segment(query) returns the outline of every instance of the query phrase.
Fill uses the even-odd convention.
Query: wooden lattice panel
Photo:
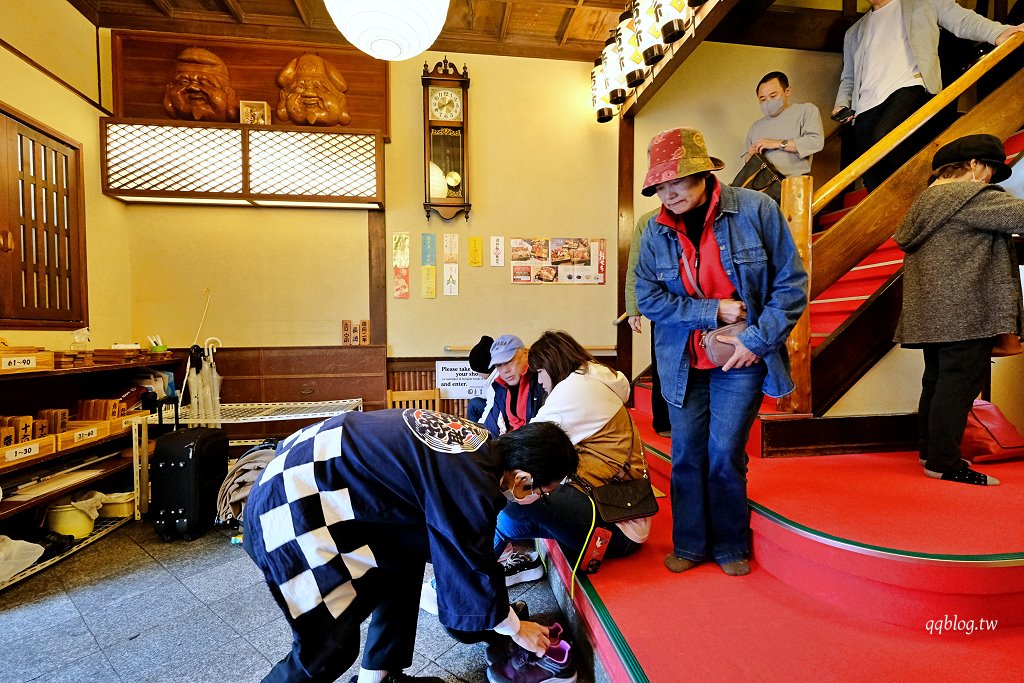
[[[369,134],[349,134],[327,135],[314,132],[254,130],[249,133],[250,189],[254,195],[278,195],[332,197],[374,197],[377,191],[376,156],[376,136]]]
[[[163,192],[242,193],[242,131],[238,129],[209,127],[194,127],[116,123],[109,123],[106,128],[106,161],[107,183],[110,190],[153,191]]]

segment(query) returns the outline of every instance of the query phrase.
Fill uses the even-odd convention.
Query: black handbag
[[[762,153],[753,153],[737,174],[731,184],[734,187],[739,187],[753,190],[764,193],[776,201],[776,203],[781,203],[781,185],[784,177],[768,160]]]
[[[631,467],[627,460],[610,483],[594,487],[574,474],[573,479],[590,495],[596,508],[597,513],[606,524],[653,516],[658,512],[659,507],[648,475],[644,445],[641,439],[640,446],[642,469],[641,476],[634,478],[621,478],[629,474]],[[637,439],[637,432],[630,415],[630,421],[633,432],[634,444]]]

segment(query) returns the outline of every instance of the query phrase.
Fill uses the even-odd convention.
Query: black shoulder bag
[[[573,475],[573,480],[582,487],[594,502],[598,514],[605,523],[609,524],[656,515],[659,508],[648,474],[644,445],[640,439],[640,449],[642,461],[642,475],[633,479],[630,473],[631,467],[627,460],[609,483],[596,487],[592,486],[577,475]],[[632,428],[634,445],[638,437],[636,428],[631,416],[628,416]]]
[[[784,176],[769,162],[763,153],[754,153],[739,171],[731,184],[732,186],[755,190],[766,194],[778,203],[781,203],[781,186]]]

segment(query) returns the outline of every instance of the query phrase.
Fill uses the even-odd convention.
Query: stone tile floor
[[[229,531],[214,531],[192,542],[162,542],[146,522],[132,522],[57,564],[0,593],[0,683],[43,681],[50,683],[246,683],[259,681],[291,647],[291,632],[258,571],[240,545],[231,545]],[[435,617],[421,610],[413,665],[405,673],[438,676],[450,682],[486,683],[486,666],[482,646],[461,644],[450,637]],[[549,624],[563,617],[546,580],[510,587],[510,600],[525,599],[536,621]],[[347,682],[358,669],[358,663],[338,680]]]

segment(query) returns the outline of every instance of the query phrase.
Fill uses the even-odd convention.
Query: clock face
[[[462,101],[462,91],[453,89],[436,87],[429,88],[430,119],[437,120],[461,121],[463,116]]]

